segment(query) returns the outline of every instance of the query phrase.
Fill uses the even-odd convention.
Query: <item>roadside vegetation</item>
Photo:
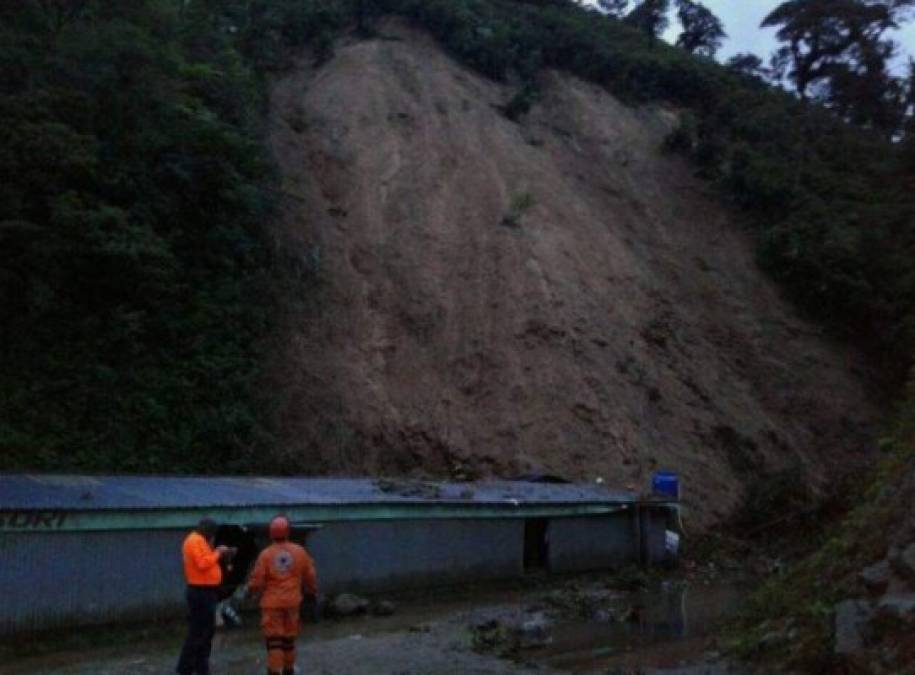
[[[882,441],[883,457],[871,476],[852,488],[846,498],[851,505],[848,515],[838,522],[830,522],[819,536],[821,545],[782,575],[773,577],[751,596],[741,621],[733,627],[728,647],[737,656],[766,664],[772,672],[915,673],[915,647],[910,620],[904,615],[878,613],[860,629],[863,645],[857,654],[837,653],[836,615],[839,604],[853,599],[867,602],[870,596],[879,596],[886,589],[866,589],[861,573],[911,544],[911,518],[915,496],[915,380],[908,385],[909,394],[893,428],[893,433]]]
[[[270,306],[282,269],[264,228],[276,200],[273,169],[261,139],[267,71],[285,66],[293,50],[308,41],[324,46],[342,18],[321,2],[186,2],[182,0],[63,0],[6,2],[0,8],[0,320],[0,465],[3,469],[228,472],[271,468],[270,398],[257,392],[263,351],[270,334]]]

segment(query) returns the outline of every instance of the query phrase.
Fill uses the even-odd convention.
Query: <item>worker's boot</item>
[[[291,668],[284,668],[283,673],[283,675],[295,675],[295,668],[293,667]]]

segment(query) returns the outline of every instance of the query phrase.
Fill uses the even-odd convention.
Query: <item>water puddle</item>
[[[538,662],[561,671],[573,673],[608,672],[649,672],[653,669],[679,669],[682,664],[702,660],[707,650],[707,638],[719,630],[726,621],[735,614],[746,591],[736,586],[703,586],[692,588],[684,586],[670,586],[658,591],[633,593],[621,600],[630,606],[624,621],[563,621],[553,625],[551,643],[536,650],[529,650],[523,655],[525,660]]]

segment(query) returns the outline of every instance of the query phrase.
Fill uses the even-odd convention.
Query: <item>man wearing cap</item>
[[[299,631],[299,611],[304,592],[313,595],[318,594],[314,562],[303,547],[289,541],[290,531],[289,521],[284,516],[277,516],[269,524],[269,534],[273,543],[261,552],[256,561],[247,585],[251,593],[261,593],[260,605],[262,616],[261,623],[265,638],[268,657],[268,675],[293,675],[295,670],[295,640]]]
[[[188,617],[188,633],[182,648],[176,671],[179,675],[210,675],[209,660],[215,627],[215,608],[219,597],[218,592],[222,579],[222,571],[219,562],[222,557],[230,555],[230,549],[224,546],[212,547],[217,527],[213,520],[205,517],[186,538],[182,546],[184,573],[187,584],[186,595],[189,610]]]

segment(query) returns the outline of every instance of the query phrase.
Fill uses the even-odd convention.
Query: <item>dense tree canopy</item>
[[[750,53],[738,53],[728,59],[725,64],[728,69],[736,73],[761,78],[765,78],[768,72],[762,59],[757,55]]]
[[[677,40],[676,44],[691,53],[713,57],[727,36],[720,20],[705,6],[693,0],[677,0],[677,16],[683,29]]]
[[[652,39],[658,38],[666,29],[669,24],[668,14],[670,7],[670,0],[643,0],[626,16],[625,21],[644,33]]]
[[[260,344],[269,331],[268,309],[275,273],[263,227],[272,204],[271,168],[258,133],[264,104],[259,69],[280,65],[288,46],[318,34],[333,22],[319,3],[157,0],[21,0],[0,6],[0,314],[4,337],[0,344],[0,449],[4,467],[227,471],[247,465],[253,452],[269,447],[268,405],[256,392],[261,363]]]
[[[786,44],[773,57],[775,73],[785,72],[802,98],[813,97],[825,103],[845,119],[856,125],[875,129],[891,137],[902,129],[911,100],[905,81],[891,73],[891,64],[898,46],[885,36],[888,30],[898,27],[900,22],[915,5],[915,0],[790,0],[781,4],[764,19],[762,27],[776,27],[779,40]]]

